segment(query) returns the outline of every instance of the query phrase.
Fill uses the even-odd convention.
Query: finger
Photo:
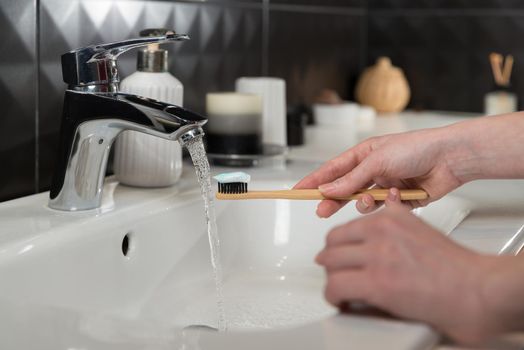
[[[388,195],[384,203],[387,207],[400,206],[406,207],[410,209],[412,209],[418,207],[418,201],[402,201],[401,198],[400,190],[396,188],[391,188],[389,191]]]
[[[385,201],[385,205],[389,207],[389,206],[402,205],[400,193],[399,189],[393,187],[391,188],[390,188],[387,196]]]
[[[347,269],[332,272],[328,274],[328,276],[325,291],[325,297],[328,302],[335,306],[340,306],[343,302],[354,301],[359,301],[368,302],[370,295],[372,279],[367,277],[365,270],[361,269]]]
[[[379,208],[383,205],[383,201],[375,201],[374,197],[369,194],[365,194],[357,201],[356,206],[357,210],[363,214],[366,214],[374,211]],[[375,183],[373,184],[368,184],[367,188],[373,189],[382,188],[381,184]]]
[[[338,307],[340,312],[342,313],[355,315],[367,317],[373,317],[377,318],[378,317],[384,319],[396,319],[396,317],[390,313],[381,309],[369,305],[365,303],[357,302],[342,302]]]
[[[357,166],[359,162],[359,153],[358,149],[362,146],[359,145],[352,148],[325,163],[318,169],[304,178],[295,185],[293,189],[310,188],[317,188],[322,184],[328,183],[333,181],[347,173]]]
[[[365,214],[369,213],[377,209],[379,205],[370,194],[364,194],[356,203],[356,207],[357,209],[360,213]]]
[[[347,201],[335,200],[322,200],[317,207],[316,213],[319,217],[323,218],[327,218],[334,214],[348,203]]]
[[[405,234],[409,232],[415,232],[417,231],[413,228],[418,225],[413,220],[419,220],[411,211],[411,207],[401,204],[395,203],[386,205],[385,209],[379,213],[375,219],[382,228],[381,233],[392,233],[396,236],[401,232]],[[404,231],[404,229],[400,230],[395,229],[391,230],[391,227],[401,223],[405,224],[401,227],[410,227],[414,229],[412,230]],[[374,237],[370,236],[370,240]],[[416,226],[409,226],[414,225]]]
[[[326,239],[326,249],[340,245],[349,244],[353,244],[362,243],[365,241],[367,233],[361,222],[362,221],[358,219],[349,222],[343,225],[338,226],[334,228],[327,234]]]
[[[363,188],[367,184],[376,176],[380,174],[383,170],[380,163],[373,158],[369,157],[358,165],[352,171],[330,183],[326,183],[320,186],[319,189],[326,197],[330,197],[332,198],[348,196]]]
[[[405,201],[404,204],[405,205],[412,209],[419,208],[424,206],[421,201]]]
[[[366,245],[356,244],[345,244],[331,247],[323,250],[317,255],[315,261],[319,264],[323,266],[329,271],[333,271],[345,268],[352,268],[363,267],[370,258],[370,253],[368,248]]]
[[[317,211],[316,212],[319,217],[323,218],[327,218],[334,214],[347,204],[350,201],[338,200],[322,200],[317,207]],[[370,183],[366,184],[365,188],[370,188],[373,184],[371,181]],[[374,202],[373,196],[369,196],[371,197],[371,202]]]

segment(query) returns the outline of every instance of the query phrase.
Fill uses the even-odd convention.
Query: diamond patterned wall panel
[[[363,61],[362,57],[365,47],[365,33],[366,27],[365,16],[341,14],[335,11],[322,13],[283,11],[271,9],[270,13],[269,36],[269,74],[286,79],[288,102],[292,104],[305,102],[312,103],[321,89],[328,88],[336,90],[342,97],[352,99],[354,85]]]
[[[505,15],[473,15],[469,13],[448,15],[431,13],[421,15],[382,12],[369,14],[369,64],[382,55],[390,56],[395,64],[404,69],[412,88],[412,99],[410,104],[411,108],[483,112],[483,96],[494,87],[488,56],[491,51],[514,54],[516,62],[512,82],[513,87],[521,98],[524,94],[522,83],[522,72],[519,68],[524,60],[524,47],[516,38],[515,33],[524,33],[524,23],[521,16]]]
[[[36,83],[36,66],[35,35],[36,13],[33,0],[5,0],[0,2],[0,31],[2,35],[0,42],[0,102],[2,109],[0,116],[0,163],[3,169],[0,175],[0,200],[5,200],[35,192],[35,105]]]
[[[73,48],[136,37],[141,29],[148,27],[166,27],[191,36],[191,41],[167,46],[170,52],[170,70],[185,86],[185,105],[199,112],[204,112],[205,95],[206,91],[233,90],[236,77],[244,75],[260,75],[262,60],[262,5],[256,1],[219,3],[148,1],[101,0],[41,0],[41,23],[40,130],[41,135],[40,150],[40,190],[47,189],[53,171],[61,114],[62,99],[65,86],[62,82],[59,55]],[[119,60],[121,76],[125,77],[135,70],[136,53],[132,52],[123,55]]]

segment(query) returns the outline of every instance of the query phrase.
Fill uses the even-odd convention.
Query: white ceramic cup
[[[285,81],[279,78],[263,77],[242,77],[236,80],[236,91],[242,93],[255,94],[261,96],[263,100],[263,132],[262,139],[264,144],[271,144],[283,146],[287,146],[286,95],[286,88]]]
[[[347,102],[348,103],[334,104],[315,104],[313,107],[313,112],[316,123],[319,126],[338,126],[345,125],[358,127],[359,105],[355,103]]]

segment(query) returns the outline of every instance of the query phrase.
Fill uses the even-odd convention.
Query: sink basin
[[[0,292],[0,328],[9,335],[0,337],[0,348],[46,349],[71,348],[144,348],[143,344],[154,344],[153,348],[182,343],[188,348],[193,340],[183,328],[201,329],[205,326],[216,327],[218,316],[217,300],[201,198],[194,182],[180,188],[144,190],[129,188],[108,180],[105,189],[104,208],[88,212],[64,213],[47,209],[47,192],[0,204],[0,274],[2,281]],[[231,348],[233,339],[259,339],[266,346],[286,334],[309,336],[324,331],[342,333],[335,327],[348,323],[353,332],[342,332],[358,349],[377,341],[377,331],[389,345],[399,342],[409,348],[431,338],[432,331],[426,326],[379,319],[335,316],[336,311],[323,300],[324,273],[312,260],[322,247],[329,229],[359,216],[351,204],[329,219],[320,219],[315,216],[316,201],[273,201],[217,202],[217,221],[220,238],[223,272],[223,302],[229,333],[205,336],[223,339],[224,348]],[[449,196],[415,213],[444,232],[449,233],[469,214],[470,203],[455,197]],[[255,188],[279,188],[283,182],[260,181],[251,185]],[[221,348],[219,339],[207,342],[204,337],[201,348]],[[318,337],[317,341],[301,347],[319,349]]]

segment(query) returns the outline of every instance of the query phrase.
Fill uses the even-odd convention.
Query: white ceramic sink
[[[198,190],[192,183],[185,188],[166,190],[137,190],[109,182],[105,188],[104,208],[100,210],[78,213],[57,212],[46,208],[47,193],[0,204],[0,310],[0,328],[5,334],[0,337],[0,348],[40,349],[143,348],[143,344],[159,346],[178,344],[191,348],[191,338],[179,329],[193,325],[217,326],[217,305],[202,203]],[[378,338],[400,349],[415,348],[422,343],[436,341],[428,327],[366,318],[333,316],[337,312],[323,300],[324,272],[313,263],[314,256],[322,248],[328,229],[359,216],[352,204],[328,220],[314,216],[316,202],[283,201],[217,202],[217,211],[224,279],[224,303],[229,332],[225,335],[207,334],[195,348],[231,348],[236,338],[240,343],[263,337],[262,345],[280,340],[285,344],[287,336],[300,340],[299,333],[304,337],[323,331],[341,333],[360,349],[371,348]],[[469,203],[458,198],[448,197],[416,213],[443,232],[450,232],[469,213]],[[279,188],[283,183],[264,181],[252,184],[253,188]],[[340,332],[341,323],[349,323],[351,332]],[[319,348],[319,344],[310,341],[301,348]]]

